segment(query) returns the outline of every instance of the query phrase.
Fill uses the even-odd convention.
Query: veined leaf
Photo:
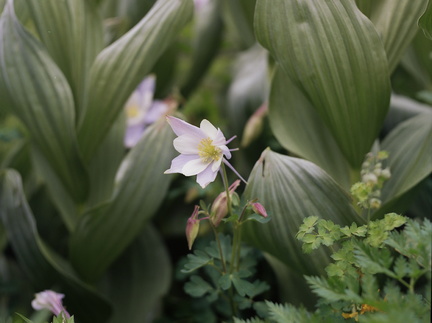
[[[48,247],[39,236],[35,220],[24,195],[20,176],[15,170],[5,170],[0,175],[0,218],[8,234],[9,240],[21,267],[32,282],[35,289],[40,290],[48,289],[55,285],[61,285],[66,295],[65,303],[69,311],[79,317],[84,322],[105,322],[110,313],[110,306],[93,288],[81,281],[68,263]]]
[[[420,16],[425,10],[428,0],[401,0],[397,1],[389,0],[385,0],[377,1],[373,0],[373,9],[369,16],[375,26],[383,41],[388,60],[390,73],[395,69],[406,49],[418,31],[417,22]]]
[[[173,132],[167,123],[162,119],[157,123],[152,125],[145,133],[138,144],[130,151],[123,161],[118,171],[114,194],[110,202],[83,215],[75,231],[72,235],[70,247],[73,264],[80,274],[88,280],[96,280],[136,237],[143,228],[145,224],[158,208],[164,197],[169,185],[171,177],[162,173],[169,167],[171,159],[175,156],[172,148]]]
[[[114,314],[109,322],[113,323],[128,322],[153,322],[157,313],[154,309],[159,304],[157,304],[168,290],[170,285],[172,271],[172,267],[168,252],[161,237],[153,226],[148,225],[139,237],[113,265],[107,275],[108,281],[108,295],[114,305]]]
[[[194,29],[193,50],[191,60],[191,66],[189,69],[183,85],[182,86],[181,92],[186,98],[190,95],[199,83],[210,66],[211,63],[218,53],[219,48],[221,44],[223,31],[223,24],[221,14],[221,6],[220,1],[209,1],[195,8]]]
[[[280,1],[257,0],[255,15],[255,32],[260,43],[269,50],[275,59],[282,67],[292,81],[307,97],[333,135],[341,150],[353,168],[360,167],[365,154],[369,151],[380,129],[388,108],[390,89],[389,75],[386,55],[381,40],[372,23],[357,8],[354,1],[327,0],[323,1],[306,0]]]
[[[153,65],[181,29],[191,17],[193,6],[192,0],[158,0],[147,15],[131,30],[100,53],[92,67],[91,71],[89,89],[90,97],[84,114],[80,121],[79,134],[79,140],[85,160],[89,160],[94,153],[95,148],[99,145],[119,114],[129,96],[151,69]]]
[[[254,12],[256,0],[222,0],[223,7],[224,13],[225,24],[229,26],[230,30],[235,35],[238,45],[245,49],[251,47],[256,42],[255,37],[253,31],[253,22]]]
[[[41,40],[47,49],[53,60],[62,71],[69,83],[73,92],[78,117],[82,108],[85,98],[88,76],[88,72],[96,56],[103,49],[103,38],[102,21],[96,10],[95,5],[86,0],[68,0],[64,1],[42,0],[26,0],[29,11]]]
[[[283,147],[292,152],[315,163],[327,172],[343,187],[347,189],[350,187],[349,172],[349,166],[333,137],[314,109],[311,103],[301,90],[292,82],[287,74],[279,67],[276,71],[272,81],[272,87],[269,102],[269,117],[272,130],[276,137]]]
[[[75,131],[75,118],[74,103],[71,90],[63,74],[51,59],[49,55],[40,43],[24,29],[14,14],[13,1],[9,0],[0,19],[0,88],[6,92],[13,112],[27,127],[33,141],[41,151],[63,183],[69,193],[77,200],[85,199],[87,186],[87,179],[85,170],[79,155]]]
[[[381,145],[381,149],[389,152],[388,165],[390,167],[391,177],[384,185],[382,191],[382,201],[388,202],[402,195],[417,184],[432,172],[432,112],[418,114],[418,115],[403,122],[394,129],[384,140]]]
[[[328,257],[324,249],[318,249],[312,257],[303,254],[300,243],[296,238],[296,234],[305,217],[312,216],[318,216],[322,218],[331,220],[340,225],[347,225],[353,222],[363,222],[354,210],[349,197],[333,179],[319,167],[308,161],[284,156],[267,149],[263,153],[251,173],[245,192],[248,199],[257,199],[273,217],[268,224],[250,223],[245,226],[245,238],[257,247],[275,257],[300,274],[311,274],[323,269]]]
[[[427,7],[423,14],[420,18],[418,22],[419,26],[423,29],[425,36],[431,40],[432,40],[432,2],[429,0]]]

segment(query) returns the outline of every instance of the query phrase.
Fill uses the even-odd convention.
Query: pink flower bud
[[[225,191],[224,191],[217,196],[212,205],[211,210],[211,220],[214,226],[217,227],[220,223],[223,218],[228,214],[227,195]],[[230,198],[232,198],[232,195],[240,184],[240,180],[236,180],[229,188]]]
[[[268,217],[268,215],[263,205],[257,202],[251,204],[252,206],[253,211],[258,214],[264,217],[264,218]]]
[[[199,206],[195,206],[195,208],[192,215],[191,216],[187,221],[186,230],[186,236],[189,250],[193,249],[192,248],[193,243],[197,236],[199,231],[199,224],[200,220],[198,218],[199,210]]]
[[[46,290],[39,293],[35,294],[35,299],[31,303],[32,307],[36,310],[49,309],[56,317],[62,312],[66,318],[70,318],[69,314],[63,306],[62,301],[64,294],[57,293],[50,290]]]

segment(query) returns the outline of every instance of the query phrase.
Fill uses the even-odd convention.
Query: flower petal
[[[225,145],[221,146],[218,147],[222,150],[222,152],[227,159],[230,159],[232,155],[231,156],[231,152],[229,148]]]
[[[171,164],[171,168],[169,169],[164,172],[165,174],[176,173],[182,173],[182,170],[185,165],[192,160],[199,158],[199,156],[197,155],[180,155],[178,156],[172,160]]]
[[[201,158],[200,159],[198,155],[194,155],[196,159],[192,160],[185,164],[182,170],[182,172],[185,176],[189,176],[196,175],[200,173],[205,170],[210,163],[207,163],[203,162]]]
[[[221,165],[222,159],[221,157],[219,160],[213,162],[212,165],[212,171],[217,172],[219,169]]]
[[[211,166],[209,165],[206,169],[197,175],[197,183],[203,188],[204,188],[210,183],[214,181],[217,175],[217,171],[213,171]]]
[[[228,166],[246,185],[247,183],[247,182],[235,169],[225,158],[223,160],[224,164]]]
[[[198,154],[198,146],[201,139],[201,138],[191,135],[185,134],[187,135],[182,135],[174,139],[173,144],[175,149],[182,154]]]
[[[200,125],[200,129],[209,137],[214,140],[215,139],[217,134],[218,134],[218,129],[213,126],[208,120],[205,119],[201,121]],[[219,131],[220,133],[220,130]]]
[[[171,116],[167,116],[167,120],[175,134],[179,136],[186,134],[194,135],[198,137],[203,138],[205,137],[205,135],[201,129],[186,122],[180,119]]]
[[[135,146],[142,136],[144,131],[144,126],[140,124],[136,125],[130,126],[127,127],[124,139],[124,143],[127,148],[131,148],[131,147]]]

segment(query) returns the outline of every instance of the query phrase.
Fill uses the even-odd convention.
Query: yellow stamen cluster
[[[222,150],[218,147],[213,145],[213,140],[209,138],[204,138],[206,139],[202,139],[198,145],[198,154],[202,160],[203,162],[208,163],[214,161],[218,161],[222,156]]]
[[[137,117],[139,114],[139,107],[137,105],[133,105],[126,108],[127,117],[132,119],[133,118]]]

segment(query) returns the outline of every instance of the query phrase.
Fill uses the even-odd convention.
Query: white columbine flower
[[[32,307],[36,310],[48,309],[56,316],[63,312],[66,318],[70,317],[69,313],[67,312],[62,303],[62,299],[64,298],[64,294],[57,293],[50,290],[46,290],[39,293],[35,294],[35,299],[31,303]]]
[[[169,110],[169,102],[167,101],[153,100],[153,96],[155,89],[156,78],[153,74],[145,78],[138,86],[136,90],[132,93],[124,107],[126,112],[127,120],[127,127],[124,139],[125,146],[129,148],[133,147],[141,138],[146,128],[147,127],[158,119]]]
[[[171,116],[167,116],[167,120],[175,134],[178,136],[173,143],[175,148],[181,155],[172,160],[171,167],[164,174],[177,173],[181,173],[186,176],[190,176],[197,175],[197,182],[204,189],[209,183],[214,181],[219,170],[222,162],[235,172],[238,177],[245,181],[237,172],[227,160],[231,158],[231,151],[237,149],[229,149],[226,145],[233,140],[235,136],[228,140],[226,140],[221,130],[216,128],[207,120],[202,120],[199,128],[188,123],[182,120]]]

